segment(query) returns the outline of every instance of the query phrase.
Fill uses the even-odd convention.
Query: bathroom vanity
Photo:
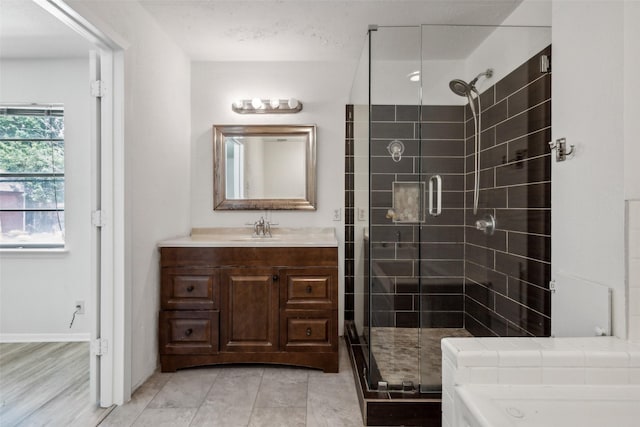
[[[275,363],[317,368],[327,372],[338,372],[338,330],[337,303],[338,299],[337,242],[333,229],[276,229],[271,237],[253,237],[246,229],[194,229],[191,236],[164,241],[159,244],[161,255],[161,310],[159,314],[159,342],[161,370],[167,373],[186,367],[214,364],[237,363]]]

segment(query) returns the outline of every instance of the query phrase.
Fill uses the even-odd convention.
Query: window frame
[[[66,178],[65,180],[66,167],[65,163],[66,153],[64,130],[61,138],[57,137],[41,138],[5,138],[0,136],[0,142],[13,142],[18,144],[31,141],[36,142],[48,142],[52,144],[62,143],[62,172],[56,172],[52,163],[52,171],[48,172],[4,172],[0,171],[0,183],[15,178],[19,179],[50,178],[54,180],[61,179],[62,183],[62,196],[60,201],[56,195],[54,207],[46,208],[27,208],[26,206],[21,209],[15,208],[4,208],[0,205],[0,213],[11,212],[48,212],[65,213]],[[45,116],[62,117],[64,122],[65,117],[63,104],[33,104],[0,104],[0,116],[32,116],[41,117]],[[66,224],[61,226],[62,242],[56,242],[0,241],[0,250],[44,250],[49,249],[58,251],[65,248],[66,242]]]

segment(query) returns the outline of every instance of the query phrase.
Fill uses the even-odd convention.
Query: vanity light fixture
[[[412,82],[419,82],[420,80],[420,71],[413,71],[407,75],[407,78]]]
[[[301,111],[303,107],[301,102],[294,98],[285,99],[273,98],[269,99],[253,98],[251,99],[240,99],[233,102],[232,107],[233,111],[240,114],[272,114],[297,113]]]

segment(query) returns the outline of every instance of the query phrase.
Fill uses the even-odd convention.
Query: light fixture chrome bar
[[[300,112],[303,108],[303,104],[295,98],[283,99],[265,99],[255,98],[253,99],[244,99],[235,101],[232,105],[232,110],[239,114],[290,114]]]

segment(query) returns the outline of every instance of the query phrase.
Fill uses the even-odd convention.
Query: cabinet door
[[[287,310],[296,309],[316,309],[328,310],[337,309],[337,269],[333,268],[312,268],[296,269],[288,268],[281,271],[280,295],[282,307]]]
[[[279,312],[278,301],[278,286],[279,278],[273,268],[223,268],[221,272],[221,351],[270,352],[278,350],[278,318]]]

